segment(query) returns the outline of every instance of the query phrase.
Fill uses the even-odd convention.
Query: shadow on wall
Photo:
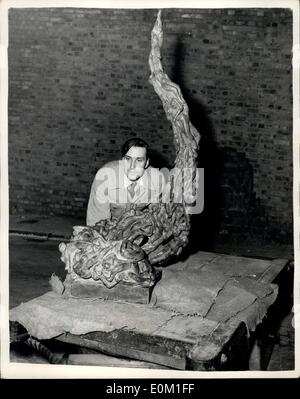
[[[190,118],[192,123],[201,135],[198,159],[198,167],[204,168],[204,188],[205,198],[204,209],[202,213],[198,215],[193,215],[191,222],[191,229],[190,242],[188,251],[203,249],[209,249],[212,244],[215,240],[220,227],[219,223],[220,221],[220,188],[219,184],[220,174],[220,161],[216,144],[213,139],[214,135],[214,129],[206,108],[200,101],[196,100],[191,96],[189,91],[185,86],[183,74],[183,57],[184,51],[183,44],[179,38],[174,53],[175,62],[173,64],[173,69],[170,74],[170,79],[180,86],[183,96],[188,105]]]
[[[151,166],[161,169],[162,168],[169,168],[171,167],[168,163],[166,159],[162,154],[155,150],[151,150],[150,156],[151,160]]]
[[[204,208],[201,214],[193,215],[191,219],[191,227],[190,242],[186,252],[190,253],[200,250],[212,250],[218,241],[229,241],[233,242],[253,237],[264,239],[268,238],[268,225],[267,216],[264,208],[256,197],[253,188],[253,167],[244,154],[228,147],[218,147],[214,139],[214,128],[207,109],[202,103],[191,96],[190,92],[185,86],[182,68],[183,54],[183,43],[179,40],[174,53],[176,61],[169,78],[179,85],[189,108],[190,120],[199,132],[201,136],[198,160],[198,167],[204,168]]]

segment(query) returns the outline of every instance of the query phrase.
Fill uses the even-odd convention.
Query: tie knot
[[[128,191],[131,197],[131,199],[134,197],[135,193],[135,189],[137,182],[135,182],[131,183],[128,187]]]

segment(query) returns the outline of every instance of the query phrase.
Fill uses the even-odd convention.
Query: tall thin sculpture
[[[187,244],[190,227],[190,217],[188,210],[196,199],[197,180],[196,171],[197,154],[200,137],[198,132],[189,120],[188,106],[184,100],[179,86],[172,82],[163,70],[161,60],[161,49],[163,38],[161,11],[159,11],[151,36],[151,49],[149,59],[149,63],[151,74],[149,80],[162,102],[167,118],[172,124],[176,154],[174,167],[171,171],[161,203],[151,204],[145,209],[141,210],[134,205],[120,217],[99,221],[94,227],[75,226],[70,243],[60,243],[61,260],[65,263],[68,274],[66,281],[79,280],[92,280],[107,288],[115,287],[119,283],[144,287],[153,287],[157,277],[154,266],[164,264],[179,255]]]

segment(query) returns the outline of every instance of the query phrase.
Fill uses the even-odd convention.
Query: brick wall
[[[160,101],[148,82],[149,73],[148,60],[151,30],[156,16],[156,10],[46,9],[9,9],[9,160],[10,208],[11,213],[33,213],[63,215],[84,215],[91,183],[95,172],[106,162],[119,157],[119,147],[124,140],[135,135],[147,140],[157,156],[156,165],[171,166],[175,156],[170,126],[165,117]],[[204,166],[206,179],[205,210],[201,218],[213,226],[212,230],[225,235],[246,233],[261,234],[281,241],[291,239],[292,227],[292,72],[291,68],[292,26],[292,13],[286,9],[205,10],[175,9],[163,11],[164,34],[163,63],[170,78],[179,83],[189,106],[192,121],[202,134],[199,166]]]

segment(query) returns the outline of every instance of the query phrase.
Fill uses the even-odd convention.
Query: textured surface
[[[188,238],[190,227],[190,217],[187,209],[195,207],[197,198],[197,161],[199,146],[200,134],[190,121],[188,107],[183,97],[179,86],[172,82],[164,71],[161,62],[161,49],[163,41],[163,33],[161,17],[161,11],[159,11],[151,35],[151,49],[149,57],[149,63],[151,74],[149,80],[162,102],[167,118],[172,124],[176,154],[176,158],[160,202],[141,211],[134,209],[124,212],[115,218],[111,216],[110,220],[100,220],[92,227],[85,227],[75,226],[73,236],[70,243],[61,243],[59,247],[62,254],[61,260],[65,263],[67,271],[81,280],[82,287],[87,279],[95,280],[109,289],[120,283],[150,287],[155,284],[155,274],[150,265],[166,263],[181,253],[183,248],[188,244]],[[146,244],[142,245],[146,238]]]
[[[19,306],[11,310],[9,318],[13,321],[17,321],[28,329],[29,333],[37,338],[44,339],[52,338],[65,332],[69,332],[77,335],[86,333],[92,331],[111,331],[124,328],[132,329],[147,334],[151,334],[173,316],[171,312],[142,305],[125,303],[113,301],[82,299],[64,299],[52,292],[49,292],[40,297]]]
[[[217,324],[215,321],[198,317],[191,317],[177,316],[174,317],[164,325],[157,330],[154,334],[155,335],[177,340],[182,341],[180,342],[194,343],[201,339],[201,337],[209,335],[216,328]]]
[[[225,322],[241,312],[245,312],[241,318],[252,331],[253,331],[258,323],[262,320],[266,313],[268,307],[275,301],[277,294],[276,286],[264,285],[255,282],[251,282],[251,286],[255,285],[255,293],[246,285],[241,282],[230,280],[226,285],[211,308],[207,316],[210,320],[215,320],[219,322]],[[247,318],[247,317],[249,317],[249,322]]]
[[[58,257],[57,242],[47,240],[46,242],[27,240],[22,238],[10,237],[10,280],[9,284],[10,292],[10,308],[16,307],[22,302],[26,302],[43,294],[49,290],[48,279],[53,271],[60,275],[63,271],[61,267],[61,262]],[[286,249],[277,246],[265,248],[262,246],[256,247],[252,241],[246,249],[244,242],[242,247],[227,247],[222,249],[227,252],[234,251],[241,254],[247,255],[248,251],[253,255],[257,253],[258,257],[262,250],[267,257],[291,257],[290,252],[284,252]],[[30,348],[26,351],[21,351],[20,348],[11,347],[11,361],[15,362],[40,363],[44,363],[48,361],[37,355]],[[283,341],[283,346],[275,345],[275,349],[274,356],[278,355],[279,348],[282,356],[281,361],[273,365],[274,369],[290,369],[294,358],[294,350],[292,345],[287,347]],[[290,312],[292,305],[292,299],[290,305],[285,303],[284,307],[281,312],[275,311],[275,315],[277,319],[277,330],[283,317]],[[64,219],[61,225],[61,230],[56,231],[60,237],[66,226],[69,226],[69,231],[74,223],[68,223],[68,219]],[[291,314],[284,327],[289,333],[293,335],[293,328],[291,322]],[[282,288],[286,295],[291,296],[293,287],[292,284]],[[202,253],[205,260],[215,258],[217,254]],[[195,267],[196,261],[194,255],[192,263]],[[44,260],[43,266],[41,266],[40,259]],[[195,320],[191,316],[188,321]],[[53,225],[50,222],[49,227]]]
[[[11,310],[9,318],[13,321],[17,321],[27,329],[30,334],[38,338],[50,338],[65,332],[70,332],[74,334],[82,334],[92,331],[111,331],[123,328],[146,334],[164,334],[168,337],[182,336],[183,341],[195,339],[195,343],[199,336],[209,334],[221,321],[225,321],[235,316],[246,322],[249,330],[253,330],[265,315],[268,308],[276,298],[277,290],[270,284],[259,284],[253,279],[247,278],[235,279],[229,276],[222,275],[221,266],[218,273],[202,272],[201,267],[211,257],[206,252],[201,263],[201,251],[198,257],[199,270],[180,270],[176,270],[176,265],[171,266],[165,271],[169,272],[161,282],[165,285],[161,291],[158,284],[154,289],[154,293],[157,288],[156,304],[143,305],[107,300],[64,299],[52,292],[46,294]],[[242,259],[236,269],[243,270]],[[270,265],[267,260],[264,265],[265,270]]]
[[[121,300],[129,302],[149,304],[152,288],[144,288],[140,286],[128,285],[122,284],[118,284],[114,287],[109,289],[102,285],[100,285],[93,281],[81,281],[75,280],[72,284],[71,289],[71,293],[72,297],[77,298],[93,298],[110,299]]]
[[[197,271],[172,270],[174,268],[170,267],[163,271],[163,278],[158,282],[153,291],[151,302],[155,302],[155,306],[174,311],[175,312],[190,315],[196,315],[205,317],[213,303],[219,292],[224,286],[229,278],[219,273],[214,273]]]
[[[9,149],[10,203],[12,212],[34,212],[46,215],[84,215],[90,187],[96,170],[107,162],[118,158],[120,144],[134,134],[140,135],[149,143],[164,164],[172,165],[175,153],[171,136],[164,133],[170,128],[159,100],[147,80],[149,74],[147,62],[149,51],[149,37],[157,10],[134,10],[38,8],[32,9],[9,9]],[[221,172],[223,183],[218,200],[224,211],[220,231],[229,236],[239,233],[250,234],[252,228],[254,237],[264,229],[292,234],[292,14],[290,9],[260,9],[172,9],[164,11],[163,16],[165,23],[164,64],[170,77],[184,89],[184,95],[191,110],[193,123],[204,128],[203,152],[200,162],[206,168],[212,187]],[[249,216],[244,199],[249,194],[250,199],[256,196],[258,214]],[[252,174],[253,189],[244,184],[246,174]],[[224,149],[228,150],[228,160],[223,160]],[[259,217],[263,221],[258,228]]]

